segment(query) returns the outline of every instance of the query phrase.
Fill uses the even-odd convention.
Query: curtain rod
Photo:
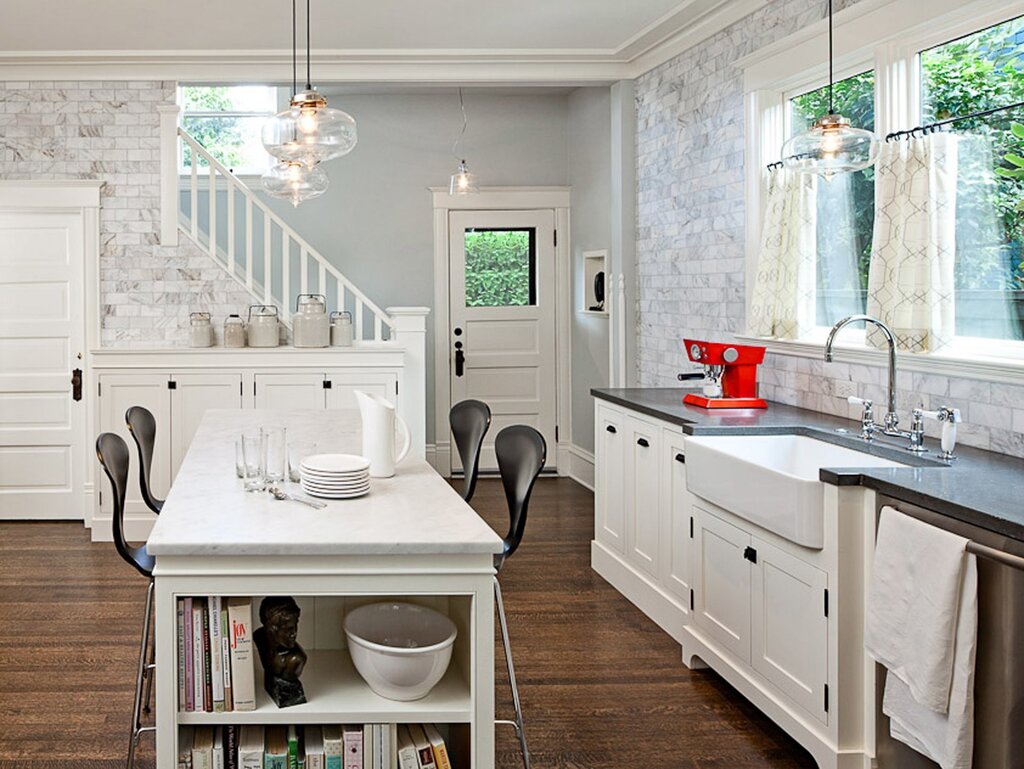
[[[949,118],[922,126],[918,126],[911,129],[902,130],[890,133],[885,138],[886,142],[897,140],[907,137],[911,137],[919,134],[923,136],[935,132],[942,127],[966,120],[980,118],[1000,112],[1007,111],[1024,107],[1024,100],[1012,104],[955,117]],[[775,171],[785,164],[780,160],[766,165],[767,171]]]

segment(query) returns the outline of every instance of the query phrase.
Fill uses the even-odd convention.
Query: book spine
[[[176,600],[176,640],[177,684],[178,690],[177,707],[179,711],[185,711],[187,704],[185,685],[185,676],[186,672],[185,657],[184,624],[184,599],[180,598]]]
[[[202,609],[198,605],[198,599],[193,599],[192,623],[193,671],[192,680],[194,711],[203,712],[203,668]]]
[[[222,598],[219,621],[221,626],[221,646],[222,668],[224,683],[224,703],[225,711],[234,711],[232,696],[230,646],[229,624],[226,604]]]
[[[237,752],[238,748],[238,726],[231,724],[225,727],[224,743],[225,747],[225,769],[239,769]]]
[[[373,763],[373,727],[370,723],[363,726],[363,769],[375,769]]]
[[[363,769],[363,737],[361,729],[352,729],[346,728],[343,735],[343,746],[344,762],[343,766],[339,766],[338,769]]]
[[[223,657],[221,638],[220,607],[221,601],[220,596],[208,596],[207,601],[208,619],[210,639],[210,656],[211,664],[210,669],[213,712],[224,712],[224,682],[222,664]]]
[[[185,678],[184,682],[185,696],[185,711],[190,712],[194,711],[193,663],[192,620],[192,598],[183,598],[184,608],[184,640]]]
[[[251,633],[252,609],[250,600],[229,600],[229,617],[231,625],[231,661],[233,706],[236,711],[255,711],[255,676]]]
[[[213,703],[210,638],[209,614],[204,605],[202,615],[203,668],[204,704],[204,712],[213,712],[214,708]]]

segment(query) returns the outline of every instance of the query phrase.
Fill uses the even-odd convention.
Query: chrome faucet
[[[862,418],[862,436],[867,440],[871,440],[876,431],[888,436],[908,438],[910,442],[909,451],[923,452],[924,424],[921,409],[914,409],[914,419],[910,431],[899,430],[899,417],[896,410],[896,340],[890,329],[882,321],[867,315],[851,315],[837,322],[830,330],[825,347],[824,358],[825,362],[832,362],[833,358],[832,348],[837,334],[843,327],[852,322],[860,322],[871,323],[878,327],[886,339],[888,346],[888,378],[887,409],[881,426],[874,422],[871,402],[853,398],[849,401],[864,405],[864,414]]]

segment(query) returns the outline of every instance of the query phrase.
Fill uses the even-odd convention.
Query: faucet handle
[[[962,417],[959,409],[944,406],[934,411],[921,411],[921,417],[933,419],[941,423],[942,427],[941,440],[940,438],[943,459],[954,459],[954,453],[957,437],[957,424],[962,422]]]
[[[869,399],[865,399],[855,396],[848,396],[847,400],[850,404],[854,405],[858,405],[862,406],[866,408],[871,408],[873,405],[873,401]]]
[[[848,396],[847,400],[850,405],[859,405],[863,408],[861,419],[862,426],[861,437],[867,440],[872,440],[876,427],[874,423],[873,401],[855,396]]]

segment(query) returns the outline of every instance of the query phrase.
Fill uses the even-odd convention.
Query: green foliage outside
[[[530,304],[530,286],[532,278],[530,267],[530,231],[465,231],[465,294],[467,307],[503,306],[524,306]]]
[[[236,117],[215,117],[184,116],[181,126],[221,163],[229,168],[243,167],[245,159],[243,151],[246,141],[240,119]],[[210,112],[230,111],[232,107],[228,86],[208,87],[189,86],[181,88],[185,111]],[[186,145],[183,150],[183,167],[188,168],[192,166],[191,149]],[[200,157],[198,167],[205,167],[206,163]]]

